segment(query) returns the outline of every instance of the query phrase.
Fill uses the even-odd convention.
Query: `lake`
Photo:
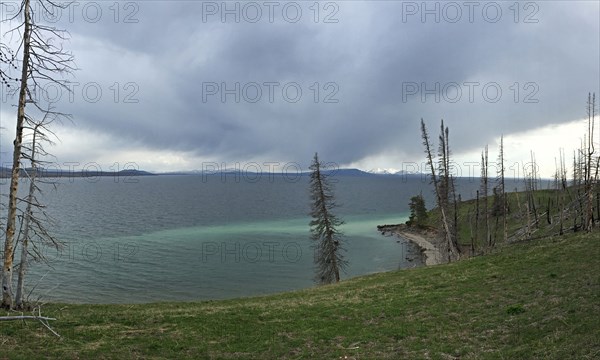
[[[240,177],[230,174],[209,176],[193,175],[169,175],[123,178],[66,178],[55,180],[58,186],[42,185],[48,213],[54,218],[53,233],[66,244],[60,251],[46,247],[42,249],[51,266],[37,263],[31,265],[28,277],[28,287],[36,286],[35,294],[47,301],[95,303],[129,303],[163,301],[187,301],[229,298],[273,293],[315,286],[313,260],[309,228],[310,201],[307,174],[291,178],[282,176]],[[422,192],[431,207],[433,197],[428,182],[419,177],[383,176],[339,176],[333,177],[338,208],[337,213],[345,222],[342,228],[349,267],[343,278],[422,265],[418,248],[398,238],[380,235],[375,225],[407,221],[409,197]],[[465,199],[472,196],[479,182],[462,180],[458,187]],[[6,202],[7,179],[2,179],[3,204]]]

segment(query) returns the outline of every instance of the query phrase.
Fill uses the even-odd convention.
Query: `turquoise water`
[[[137,235],[100,238],[90,241],[71,241],[60,253],[50,249],[47,254],[54,268],[44,279],[48,286],[41,287],[49,292],[44,296],[57,300],[73,302],[141,302],[179,300],[215,299],[255,295],[291,290],[313,286],[313,256],[306,218],[284,220],[170,229]],[[376,225],[402,220],[403,214],[382,219],[374,217],[348,216],[342,229],[344,233],[345,255],[350,264],[343,278],[419,265],[418,249],[395,238],[382,236],[376,229]],[[42,274],[38,271],[33,271],[30,278]],[[416,259],[409,262],[406,258]]]
[[[309,230],[309,210],[308,185],[306,179],[294,182],[280,180],[251,183],[210,180],[202,181],[197,176],[158,176],[139,179],[137,183],[116,182],[109,178],[91,182],[81,179],[62,180],[57,190],[47,192],[48,211],[56,219],[55,235],[66,243],[60,251],[43,248],[51,267],[33,263],[29,275],[29,288],[37,283],[36,294],[49,301],[100,303],[207,300],[266,294],[314,286],[313,256]],[[421,265],[418,248],[395,237],[383,236],[375,228],[379,224],[404,222],[407,217],[406,207],[409,197],[429,186],[421,182],[405,183],[396,178],[356,177],[340,177],[336,187],[336,196],[340,205],[337,212],[346,222],[341,228],[349,266],[342,278]]]

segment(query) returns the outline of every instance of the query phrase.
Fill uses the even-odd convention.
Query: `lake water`
[[[264,176],[260,179],[193,175],[165,175],[133,178],[104,177],[92,179],[74,178],[59,180],[56,190],[44,185],[48,211],[56,221],[53,232],[66,246],[59,251],[43,248],[51,266],[32,263],[28,277],[29,288],[38,283],[35,293],[50,301],[104,303],[207,300],[266,294],[314,286],[313,256],[308,223],[310,207],[307,175],[290,179],[282,176]],[[407,218],[407,205],[410,197],[422,191],[430,206],[432,199],[430,186],[420,178],[405,178],[397,176],[340,176],[334,176],[336,198],[340,206],[336,212],[346,223],[342,228],[349,267],[343,278],[422,265],[415,246],[393,237],[381,235],[375,227],[379,224],[404,222]],[[470,197],[479,184],[465,181],[460,186],[464,198]],[[7,180],[2,178],[2,195],[7,193]]]

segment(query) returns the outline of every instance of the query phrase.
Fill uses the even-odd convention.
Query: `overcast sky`
[[[76,2],[61,13],[58,21],[39,11],[39,21],[52,21],[71,33],[71,40],[63,45],[73,53],[79,70],[73,75],[73,94],[53,92],[57,108],[73,115],[73,122],[54,128],[61,141],[52,149],[59,163],[96,163],[105,171],[113,164],[135,163],[142,169],[156,171],[200,169],[209,162],[225,163],[228,168],[253,162],[260,164],[296,162],[305,167],[316,150],[327,161],[368,170],[375,168],[407,168],[406,164],[423,162],[419,125],[421,117],[427,122],[432,137],[436,139],[441,118],[449,126],[451,146],[458,162],[479,161],[479,152],[488,143],[492,160],[501,134],[506,135],[508,161],[521,161],[533,149],[549,177],[560,146],[570,155],[583,133],[587,92],[600,92],[599,1],[491,2],[403,2],[399,1],[267,2],[135,1],[131,2]],[[0,105],[2,164],[8,163],[14,128],[16,100],[3,93]],[[12,14],[16,2],[7,1],[2,8],[2,18]]]

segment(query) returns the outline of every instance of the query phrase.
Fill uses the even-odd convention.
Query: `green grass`
[[[0,322],[0,358],[19,359],[50,358],[73,359],[85,358],[162,359],[172,358],[219,359],[438,359],[591,359],[600,357],[600,235],[596,233],[572,235],[505,246],[488,255],[446,265],[384,273],[357,278],[334,285],[264,297],[192,303],[160,303],[136,305],[86,305],[52,304],[44,307],[44,314],[58,318],[52,325],[63,337],[58,340],[36,322]]]
[[[569,210],[563,212],[563,233],[572,232],[574,222],[573,216],[574,198],[576,191],[573,187],[562,193],[557,190],[546,189],[534,191],[533,195],[537,216],[537,224],[535,220],[535,216],[532,208],[527,216],[527,194],[523,192],[507,192],[507,204],[509,210],[507,216],[507,235],[511,242],[558,235],[560,231],[560,196],[563,196],[563,200],[566,205],[570,205]],[[476,226],[477,201],[473,199],[462,201],[458,208],[458,243],[464,248],[470,248],[472,237],[477,254],[487,250],[486,231],[484,209],[484,198],[479,199],[479,225]],[[503,234],[503,220],[501,215],[497,216],[492,215],[493,196],[488,196],[488,202],[490,230],[494,244],[504,243]],[[429,228],[439,228],[441,221],[441,215],[437,208],[428,211],[429,216],[425,225]],[[581,221],[577,217],[577,225],[581,227]],[[594,200],[594,214],[597,214],[596,205]],[[526,229],[530,222],[529,235]],[[449,218],[451,223],[454,218]]]

